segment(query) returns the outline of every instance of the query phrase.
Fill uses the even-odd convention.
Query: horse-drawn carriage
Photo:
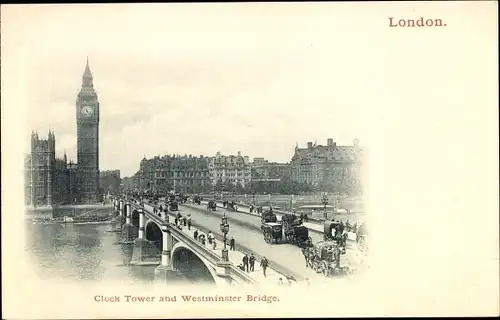
[[[268,243],[280,243],[282,239],[282,224],[274,222],[266,222],[261,225],[261,229],[263,233],[265,242]]]
[[[261,221],[261,223],[276,222],[277,222],[277,217],[275,213],[273,212],[272,208],[269,209],[262,212]]]
[[[344,248],[344,252],[347,242],[347,233],[344,233],[345,226],[341,222],[337,221],[325,221],[324,224],[324,234],[323,236],[325,241],[332,241],[339,244],[340,246]]]
[[[233,200],[232,202],[228,202],[226,203],[226,207],[229,211],[236,212],[238,208],[237,209],[237,205]]]
[[[214,200],[210,200],[207,205],[207,210],[210,211],[216,211],[217,206],[215,201]]]
[[[188,197],[182,193],[178,193],[175,195],[175,199],[178,203],[182,204],[187,202]]]
[[[170,201],[169,204],[169,211],[178,211],[178,204],[176,200],[172,201]]]
[[[307,227],[302,224],[302,219],[293,214],[286,214],[282,216],[281,223],[283,226],[284,242],[297,245],[300,247],[308,247],[312,246],[312,240],[309,236],[309,231]]]
[[[201,197],[197,195],[195,197],[194,195],[193,201],[195,204],[200,205],[201,203]]]
[[[302,251],[305,257],[308,267],[311,267],[315,272],[320,273],[326,276],[335,275],[347,275],[352,273],[352,271],[347,264],[343,263],[342,248],[334,241],[320,241],[315,244],[313,248],[304,248]]]
[[[266,242],[275,244],[282,243],[287,243],[297,245],[300,247],[310,247],[312,244],[312,240],[309,236],[309,232],[308,228],[302,225],[302,221],[294,215],[289,215],[287,214],[282,217],[281,221],[277,222],[277,216],[270,210],[264,212],[262,216],[262,223],[261,228]]]

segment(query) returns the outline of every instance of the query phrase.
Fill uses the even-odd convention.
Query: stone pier
[[[125,222],[121,229],[121,238],[120,243],[123,244],[133,244],[134,240],[137,236],[136,228],[131,224],[131,219],[132,211],[131,213],[132,208],[130,203],[126,202],[124,205],[126,217]]]
[[[139,228],[138,237],[135,239],[132,258],[129,264],[138,265],[156,265],[160,264],[159,257],[160,251],[152,242],[148,241],[145,237],[145,213],[143,209],[139,209]]]
[[[155,270],[155,282],[164,284],[169,283],[174,283],[178,281],[182,281],[186,279],[180,272],[173,269],[171,259],[171,253],[173,245],[173,239],[170,231],[168,231],[166,227],[162,228],[163,245],[163,249],[161,259],[161,263]]]

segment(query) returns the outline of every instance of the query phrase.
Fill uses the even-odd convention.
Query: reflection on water
[[[111,232],[112,226],[108,224],[34,224],[29,220],[26,227],[26,247],[30,260],[30,264],[41,280],[57,279],[62,280],[104,281],[140,284],[149,284],[153,282],[155,266],[134,266],[128,265],[131,259],[133,251],[133,245],[118,245],[120,234]],[[191,283],[205,282],[209,274],[199,260],[194,259],[190,268],[184,272],[187,281]]]

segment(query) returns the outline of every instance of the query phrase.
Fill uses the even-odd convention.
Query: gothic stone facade
[[[99,201],[99,104],[96,92],[93,87],[93,78],[87,59],[87,64],[82,79],[82,86],[77,98],[76,105],[77,137],[77,149],[78,165],[68,161],[65,154],[63,160],[55,157],[55,134],[50,131],[47,140],[40,139],[37,133],[33,132],[31,138],[31,153],[25,157],[25,204],[30,205],[50,205],[70,203],[95,203]]]
[[[40,139],[37,133],[33,132],[31,136],[31,153],[25,156],[25,205],[38,206],[73,203],[78,202],[79,198],[78,185],[78,175],[77,166],[70,161],[68,164],[66,153],[62,159],[56,158],[55,151],[55,134],[49,130],[48,139]]]
[[[87,64],[83,77],[82,86],[77,98],[76,105],[77,135],[77,158],[78,166],[81,176],[81,202],[86,203],[94,203],[99,201],[99,103],[98,98],[93,86],[93,79],[87,59]]]

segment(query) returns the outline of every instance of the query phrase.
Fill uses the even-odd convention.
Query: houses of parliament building
[[[77,97],[76,104],[77,139],[77,163],[68,160],[66,154],[61,158],[56,158],[55,152],[56,138],[54,132],[49,130],[47,139],[41,139],[36,131],[31,133],[31,152],[25,158],[25,205],[37,206],[67,204],[88,204],[100,202],[99,181],[99,105],[98,98],[93,86],[93,78],[88,61],[82,79],[82,85]]]

